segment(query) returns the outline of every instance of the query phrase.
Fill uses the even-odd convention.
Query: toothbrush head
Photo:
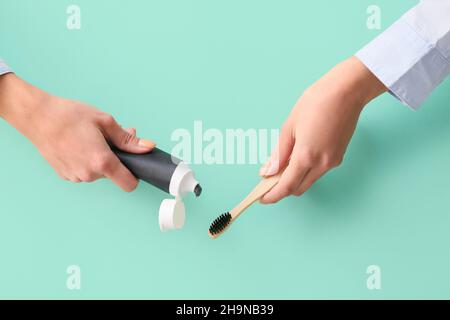
[[[228,227],[231,224],[232,218],[231,214],[228,212],[226,212],[214,220],[209,229],[209,233],[210,237],[215,239],[216,238],[220,236]]]

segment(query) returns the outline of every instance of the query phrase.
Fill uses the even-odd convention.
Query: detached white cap
[[[184,204],[181,200],[177,198],[178,199],[164,199],[161,204],[159,211],[159,219],[160,229],[162,232],[172,230],[180,229],[184,226],[185,220],[185,208]]]

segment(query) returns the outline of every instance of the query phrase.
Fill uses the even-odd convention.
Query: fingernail
[[[261,176],[265,176],[267,172],[269,164],[270,163],[268,163],[264,164],[260,169],[259,174]]]
[[[138,145],[141,147],[149,149],[151,149],[155,147],[155,142],[149,140],[143,139],[139,139]]]
[[[265,174],[266,176],[270,176],[274,175],[278,172],[279,166],[277,162],[275,161],[271,161],[270,164],[267,169]]]

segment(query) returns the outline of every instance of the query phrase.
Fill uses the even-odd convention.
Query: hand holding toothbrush
[[[359,116],[365,105],[370,101],[386,91],[385,87],[357,58],[353,57],[338,65],[308,89],[298,101],[282,128],[277,149],[273,151],[269,161],[260,169],[260,176],[267,177],[283,172],[277,185],[261,198],[260,202],[267,204],[275,203],[290,195],[300,196],[304,193],[324,174],[341,163],[348,145],[356,127]]]

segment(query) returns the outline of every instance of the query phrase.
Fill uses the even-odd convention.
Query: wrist
[[[387,91],[386,87],[360,60],[355,57],[352,57],[342,63],[344,70],[348,75],[348,77],[343,77],[344,92],[349,96],[353,96],[354,101],[361,105],[361,109],[369,102]]]
[[[336,66],[319,80],[306,90],[304,96],[311,98],[314,100],[319,99],[323,104],[336,106],[342,111],[355,112],[359,114],[367,103],[387,90],[385,86],[374,76],[366,66],[355,57],[351,57]]]
[[[0,117],[4,118],[9,123],[23,134],[28,136],[29,132],[33,130],[34,124],[38,125],[46,108],[50,105],[48,102],[52,99],[51,95],[29,84],[22,80],[14,74],[10,73],[2,76],[0,76]]]

